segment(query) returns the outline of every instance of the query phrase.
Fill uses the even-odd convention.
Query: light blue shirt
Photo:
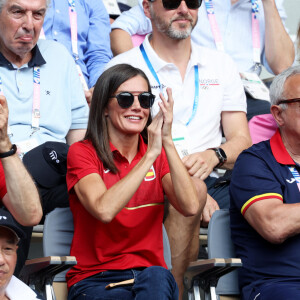
[[[240,0],[232,6],[230,0],[213,0],[215,14],[218,25],[223,41],[225,52],[230,55],[237,65],[239,71],[253,71],[255,64],[253,60],[252,33],[251,10],[251,0]],[[142,35],[152,31],[151,21],[144,15],[142,4],[142,0],[139,0],[139,5],[134,7],[130,10],[123,13],[112,25],[112,29],[120,28],[130,33],[131,35],[136,34]],[[198,12],[198,22],[192,33],[192,40],[198,45],[210,48],[216,49],[215,41],[212,33],[210,24],[207,15],[204,0]],[[265,55],[265,22],[262,1],[258,0],[259,8],[260,39],[261,47],[261,61],[268,71],[273,73],[267,63]],[[284,22],[286,15],[283,5],[283,0],[275,0],[278,11],[281,18]],[[260,67],[256,72],[260,74]]]
[[[64,46],[53,41],[45,40],[38,41],[38,47],[41,54],[46,63],[40,65],[40,116],[39,123],[40,129],[31,136],[32,130],[31,126],[32,122],[33,92],[33,67],[30,62],[18,68],[13,65],[9,68],[1,64],[0,67],[0,76],[2,80],[3,92],[7,100],[9,111],[9,118],[8,123],[10,127],[12,134],[10,138],[12,143],[17,143],[31,138],[35,138],[39,144],[50,141],[66,142],[66,136],[70,129],[86,129],[87,125],[89,110],[80,81],[74,61]]]
[[[75,0],[75,8],[77,13],[78,45],[79,64],[89,88],[95,85],[97,80],[101,74],[105,65],[112,57],[110,46],[110,26],[109,17],[102,0]],[[46,38],[54,40],[64,44],[68,51],[73,55],[72,49],[68,0],[51,0],[51,3],[47,11],[43,27]]]

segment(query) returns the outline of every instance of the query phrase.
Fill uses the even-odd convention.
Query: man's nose
[[[23,24],[23,28],[29,31],[32,31],[34,27],[34,21],[33,16],[31,12],[27,12],[24,16]]]
[[[187,13],[189,9],[188,8],[185,1],[182,0],[178,8],[178,10],[184,13]]]

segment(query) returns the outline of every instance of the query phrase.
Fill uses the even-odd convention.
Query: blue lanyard
[[[193,108],[192,114],[187,123],[186,122],[186,126],[188,126],[195,116],[198,107],[199,101],[199,74],[198,65],[195,65],[194,67],[195,81],[195,92]],[[157,74],[154,69],[152,65],[144,48],[143,44],[141,44],[139,48],[147,65],[153,76],[157,82],[160,88],[161,93],[163,89]]]
[[[152,74],[159,85],[160,91],[163,92],[163,89],[157,74],[154,69],[152,65],[144,48],[143,44],[140,45],[140,50],[147,65]]]

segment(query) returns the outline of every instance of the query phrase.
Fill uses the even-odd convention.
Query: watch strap
[[[211,148],[209,149],[215,151],[215,153],[218,159],[219,159],[219,163],[215,166],[215,168],[219,168],[220,167],[227,161],[227,157],[223,149],[219,148]],[[223,151],[224,155],[222,153]]]

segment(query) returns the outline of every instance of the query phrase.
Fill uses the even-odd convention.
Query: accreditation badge
[[[246,72],[241,72],[240,74],[245,91],[247,91],[254,99],[270,101],[269,90],[268,88],[256,73]]]
[[[17,142],[17,153],[22,160],[23,158],[23,156],[28,152],[39,145],[38,141],[34,138],[30,139],[28,139],[23,141]]]
[[[172,136],[173,142],[180,158],[182,159],[184,157],[190,154],[189,139],[188,131],[187,126],[181,123],[173,122],[172,127]]]

